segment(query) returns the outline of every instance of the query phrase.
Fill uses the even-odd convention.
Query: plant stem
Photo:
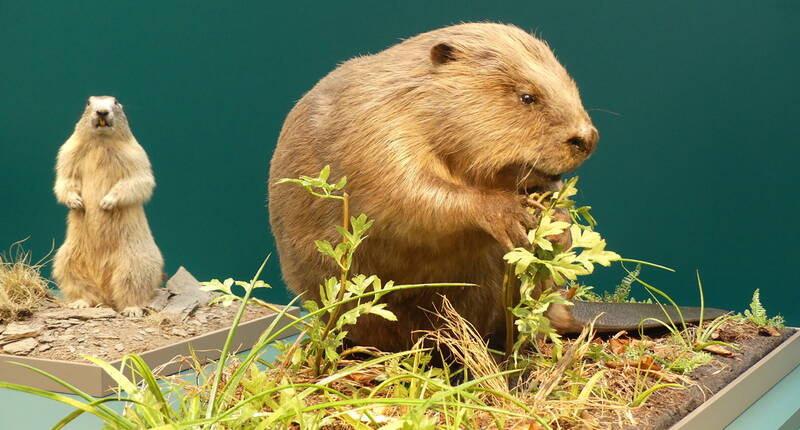
[[[506,335],[505,338],[505,359],[509,360],[513,352],[513,346],[515,342],[514,323],[514,316],[511,311],[511,309],[514,305],[513,300],[514,296],[513,265],[508,264],[505,271],[503,281],[504,302],[505,320]]]
[[[346,285],[349,263],[352,259],[353,247],[347,252],[351,254],[344,257],[347,261],[343,262],[340,278],[340,287],[337,293],[336,301],[337,305],[333,309],[320,339],[324,342],[329,333],[332,329],[341,312],[341,302],[344,296],[346,289]],[[349,214],[349,194],[344,192],[342,196],[343,214],[343,226],[345,231],[349,231],[350,227]],[[321,348],[317,350],[314,361],[314,369],[317,376],[321,374],[321,365],[323,350]]]
[[[253,286],[260,277],[271,255],[268,255],[255,275],[250,284],[250,288],[245,289],[245,294],[229,331],[216,367],[214,378],[209,397],[208,406],[206,412],[206,418],[208,419],[212,417],[215,411],[215,404],[217,400],[217,394],[223,371],[230,352],[231,345],[253,290]]]

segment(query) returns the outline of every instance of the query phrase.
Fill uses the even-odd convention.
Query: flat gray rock
[[[182,265],[173,276],[166,282],[166,290],[172,294],[161,311],[161,313],[179,317],[182,321],[186,319],[200,306],[206,306],[213,298],[213,294],[200,289],[202,286],[196,278],[194,278]]]
[[[34,337],[39,335],[45,328],[45,323],[35,320],[34,321],[24,322],[13,322],[9,324],[0,336],[0,343],[5,343],[12,340]]]
[[[195,297],[200,305],[206,305],[213,299],[213,295],[209,292],[201,290],[202,284],[195,278],[182,265],[171,278],[166,282],[166,289],[172,294],[180,296],[187,295]]]
[[[160,313],[180,317],[181,320],[184,320],[201,304],[197,297],[190,295],[175,295],[170,299],[168,304]]]
[[[78,308],[80,309],[64,308],[50,309],[39,313],[35,316],[45,319],[52,320],[68,320],[72,319],[81,320],[89,320],[103,318],[115,318],[117,315],[116,311],[108,307],[93,307],[89,308]]]
[[[147,306],[149,308],[156,312],[163,310],[167,306],[170,295],[169,290],[159,288],[156,292],[152,300]]]
[[[38,343],[34,338],[29,337],[24,339],[13,342],[3,346],[2,351],[7,354],[18,355],[26,355],[33,351],[38,345]]]

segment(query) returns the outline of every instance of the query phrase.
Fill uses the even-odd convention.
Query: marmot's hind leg
[[[125,316],[143,316],[143,309],[150,301],[155,291],[160,285],[163,279],[163,263],[140,255],[130,257],[123,265],[118,266],[113,275],[111,282],[112,298],[116,309]]]
[[[93,293],[99,289],[95,288],[88,282],[69,275],[65,276],[58,276],[59,280],[58,287],[62,292],[65,299],[69,302],[66,307],[75,308],[85,308],[92,307],[105,302],[102,296]]]
[[[53,270],[53,276],[57,283],[60,291],[68,302],[67,307],[74,308],[85,308],[95,306],[105,302],[104,298],[95,293],[100,290],[91,284],[92,283],[76,272],[74,267],[80,267],[73,259],[69,258],[69,250],[61,248],[57,253],[54,259]]]

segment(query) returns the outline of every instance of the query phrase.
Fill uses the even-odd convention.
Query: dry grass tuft
[[[465,367],[471,378],[477,379],[489,377],[479,385],[489,390],[506,395],[510,395],[508,384],[504,376],[498,375],[501,371],[499,366],[488,350],[487,343],[471,323],[462,317],[454,308],[447,298],[443,298],[442,307],[436,314],[444,324],[438,330],[426,332],[426,336],[435,342],[439,347],[444,346],[457,362]],[[492,400],[500,400],[499,396]]]
[[[9,256],[0,254],[0,322],[16,320],[31,315],[49,294],[48,281],[41,276],[40,270],[46,263],[45,258],[35,263],[31,263],[31,252],[23,249],[22,241],[11,244]]]

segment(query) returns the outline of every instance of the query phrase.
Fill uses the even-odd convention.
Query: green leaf
[[[391,321],[397,321],[397,318],[395,314],[384,308],[388,305],[381,303],[383,304],[378,304],[371,307],[369,313],[380,316],[385,319]]]
[[[594,231],[581,229],[578,225],[574,224],[570,227],[570,233],[572,241],[572,248],[592,248],[598,245],[602,240],[600,234]]]
[[[340,190],[344,188],[347,182],[347,178],[348,177],[344,176],[339,180],[340,181],[333,186],[334,190]]]
[[[533,230],[528,235],[528,239],[530,243],[542,249],[549,251],[553,251],[552,245],[546,237],[560,234],[565,230],[570,227],[569,223],[562,221],[553,221],[552,216],[547,214],[541,217],[539,226]]]
[[[330,242],[326,240],[316,240],[315,243],[319,251],[323,254],[332,258],[337,259],[337,257],[332,246]]]

